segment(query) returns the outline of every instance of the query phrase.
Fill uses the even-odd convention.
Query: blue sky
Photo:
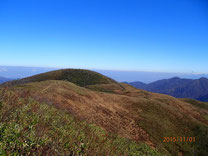
[[[205,0],[75,0],[0,0],[0,65],[13,66],[60,67],[117,70],[142,71],[200,73],[207,73],[208,59],[208,2]]]

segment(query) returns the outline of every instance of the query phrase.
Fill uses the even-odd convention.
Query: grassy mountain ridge
[[[117,82],[107,77],[96,72],[91,71],[87,70],[77,69],[64,69],[60,70],[52,71],[44,73],[29,77],[18,80],[13,81],[7,84],[11,85],[15,85],[27,83],[32,82],[37,82],[49,80],[65,80],[71,82],[80,86],[84,86],[98,84],[102,84],[115,83]]]
[[[152,93],[142,90],[137,89],[127,84],[109,81],[105,84],[97,83],[90,84],[83,87],[78,83],[73,83],[63,78],[60,80],[45,80],[26,83],[19,83],[9,87],[9,92],[19,93],[24,92],[29,92],[28,98],[35,101],[41,105],[49,106],[52,108],[65,113],[80,121],[95,125],[105,131],[109,135],[113,134],[119,137],[117,138],[125,138],[132,141],[131,148],[121,141],[116,141],[116,150],[124,147],[127,153],[118,155],[138,155],[134,152],[143,153],[140,155],[157,155],[158,153],[148,147],[150,146],[164,155],[177,155],[181,154],[186,155],[193,155],[206,154],[206,148],[207,142],[202,139],[206,138],[208,121],[207,119],[208,111],[202,107],[198,107],[186,101],[162,94]],[[197,137],[197,143],[175,142],[163,143],[163,137],[178,137],[193,136]],[[140,144],[141,142],[146,144],[144,149],[141,148]],[[80,149],[71,145],[75,152]],[[5,99],[4,106],[7,106],[9,102]],[[108,150],[113,151],[114,146],[110,146]],[[59,125],[59,129],[64,125],[68,125],[67,123]],[[52,113],[54,118],[58,115],[56,113]],[[96,146],[97,152],[101,146]],[[79,128],[75,131],[82,133]],[[64,134],[64,131],[60,131],[60,135]],[[82,142],[78,142],[78,148],[81,143]],[[91,148],[87,146],[86,151]],[[55,145],[59,148],[62,145]],[[54,120],[50,116],[50,121]],[[91,138],[86,138],[86,142]],[[108,155],[114,155],[112,152]],[[96,142],[92,142],[93,146]],[[119,150],[116,152],[124,152]],[[43,112],[42,117],[45,117]],[[8,122],[3,123],[8,125]],[[27,99],[24,96],[23,99]],[[90,140],[93,140],[95,136]],[[57,124],[61,121],[60,119]]]

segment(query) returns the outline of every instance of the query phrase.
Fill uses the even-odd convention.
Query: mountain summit
[[[102,84],[117,83],[114,80],[98,73],[93,71],[80,69],[64,69],[60,70],[52,71],[44,73],[29,77],[14,81],[13,81],[8,84],[13,85],[23,84],[31,82],[39,82],[49,80],[63,80],[68,81],[80,86],[85,86],[89,85]]]

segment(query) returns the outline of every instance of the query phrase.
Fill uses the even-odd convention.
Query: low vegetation
[[[197,107],[208,110],[208,102],[203,102],[192,99],[180,99],[183,101],[191,104]]]
[[[0,90],[0,155],[75,155],[133,155],[137,156],[150,155],[162,155],[157,152],[146,145],[141,143],[135,142],[131,140],[119,137],[114,134],[108,133],[102,129],[92,124],[89,124],[83,121],[78,120],[69,115],[67,112],[61,111],[52,106],[42,103],[40,103],[30,98],[28,91],[20,92],[16,92],[5,90]]]
[[[159,102],[155,101],[145,101],[148,102],[144,105],[140,105],[140,109],[142,108],[143,112],[141,114],[142,120],[138,120],[138,125],[141,127],[150,134],[150,137],[152,141],[156,144],[157,148],[161,150],[161,152],[166,152],[166,150],[172,155],[178,156],[182,152],[184,156],[199,155],[207,155],[206,151],[208,142],[206,138],[208,137],[208,128],[207,126],[203,124],[199,124],[194,120],[190,120],[190,117],[187,117],[188,114],[182,114],[177,112],[177,109],[170,107],[164,105]],[[162,142],[164,141],[164,137],[194,137],[198,140],[195,142],[186,142],[182,141],[170,142]],[[195,130],[200,128],[200,131]],[[136,110],[136,105],[135,108]]]
[[[25,155],[39,155],[42,153],[44,155],[117,155],[150,155],[195,156],[208,155],[207,151],[208,141],[208,116],[207,103],[197,101],[188,99],[179,99],[166,95],[148,92],[144,90],[137,89],[127,84],[117,82],[97,73],[84,70],[69,70],[60,70],[38,75],[9,83],[11,86],[6,90],[0,88],[0,143],[1,155],[16,155],[20,154]],[[195,137],[197,142],[184,142],[180,141],[174,142],[163,142],[164,137]]]
[[[108,84],[102,84],[90,85],[86,86],[86,88],[97,91],[111,93],[119,93],[117,94],[125,93],[126,91],[126,90],[123,86],[118,83],[112,83]]]

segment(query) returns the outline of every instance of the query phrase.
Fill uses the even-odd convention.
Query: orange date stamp
[[[196,138],[194,137],[163,137],[163,142],[167,143],[172,142],[190,142],[188,143],[196,142]]]

